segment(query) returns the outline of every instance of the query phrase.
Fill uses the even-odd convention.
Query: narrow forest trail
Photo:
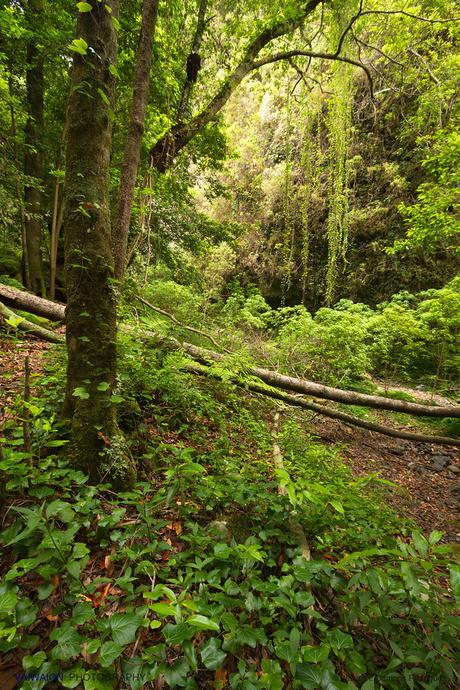
[[[394,483],[394,487],[389,486],[387,490],[388,502],[400,516],[414,519],[426,534],[435,529],[445,533],[445,539],[451,542],[460,542],[460,451],[453,448],[435,446],[427,443],[415,443],[391,438],[357,428],[348,426],[337,420],[316,416],[310,422],[305,415],[304,424],[326,444],[343,446],[342,455],[356,476],[379,473],[381,477]],[[40,395],[34,383],[43,374],[44,358],[52,345],[30,338],[16,342],[6,339],[0,339],[0,387],[1,395],[0,418],[0,431],[6,421],[11,418],[18,396],[23,395],[25,359],[29,354],[32,374],[31,386],[33,395]],[[379,421],[391,426],[391,421],[384,412],[379,411]],[[425,394],[405,387],[405,391],[422,400]]]

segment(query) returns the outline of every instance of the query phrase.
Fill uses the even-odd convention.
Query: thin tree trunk
[[[177,114],[177,122],[182,122],[187,114],[192,90],[193,86],[197,79],[199,70],[201,69],[201,60],[199,55],[202,39],[206,26],[205,16],[208,3],[208,0],[200,0],[198,11],[197,24],[190,52],[187,61],[187,65],[186,78],[181,96]]]
[[[118,205],[113,235],[113,242],[115,265],[115,277],[121,281],[124,275],[130,222],[142,140],[145,122],[145,115],[149,92],[150,75],[152,59],[154,34],[158,12],[159,0],[144,0],[142,22],[137,53],[135,77],[130,121],[124,153],[120,184]]]
[[[65,275],[67,295],[66,322],[66,336],[68,356],[66,394],[63,413],[72,419],[72,438],[70,456],[74,464],[88,473],[93,481],[107,480],[118,486],[127,486],[134,477],[132,462],[117,424],[115,408],[111,401],[116,383],[117,364],[116,343],[116,291],[114,287],[109,202],[109,168],[112,138],[111,110],[114,102],[115,80],[111,66],[115,66],[117,54],[117,38],[112,18],[117,16],[118,0],[112,0],[109,7],[97,0],[89,0],[92,7],[90,12],[78,12],[77,38],[84,40],[89,47],[85,55],[76,54],[73,61],[71,91],[68,109],[65,186],[64,191],[65,221]]]
[[[26,82],[27,118],[25,135],[24,173],[26,177],[24,196],[25,202],[25,231],[27,250],[24,256],[24,262],[28,262],[30,289],[37,294],[46,295],[41,249],[43,208],[44,158],[44,58],[43,49],[37,46],[36,32],[27,46],[26,70]],[[44,11],[43,0],[29,0],[27,6],[27,16],[29,28],[32,32],[43,23]]]
[[[14,107],[12,79],[9,76],[8,83],[10,102],[11,136],[13,141],[16,178],[16,193],[20,216],[21,223],[22,267],[21,272],[24,283],[29,290],[31,287],[29,269],[29,263],[27,251],[27,246],[25,220],[24,203],[22,186],[21,181],[19,153],[17,138],[16,120]]]

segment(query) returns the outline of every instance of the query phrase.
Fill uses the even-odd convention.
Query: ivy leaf
[[[123,646],[112,641],[106,641],[101,647],[99,655],[99,662],[102,667],[106,668],[110,666],[116,658],[118,658],[123,651]]]
[[[99,383],[97,387],[97,391],[103,392],[108,390],[110,388],[110,384],[108,382],[104,381],[103,381]]]
[[[126,645],[131,643],[134,641],[136,632],[142,621],[142,617],[135,614],[118,613],[111,616],[109,623],[112,633],[113,641],[121,645]]]
[[[90,396],[87,390],[83,387],[79,387],[75,388],[72,394],[72,396],[77,397],[83,400],[89,399]]]
[[[171,646],[181,644],[186,640],[192,638],[194,634],[194,630],[189,627],[186,623],[180,623],[175,625],[171,624],[165,625],[162,631],[164,636],[167,643]]]
[[[211,638],[203,647],[200,652],[203,663],[208,670],[216,670],[222,667],[226,657],[226,654],[220,648],[220,641],[216,638]]]
[[[190,617],[187,621],[188,624],[193,626],[200,630],[212,630],[218,632],[219,630],[219,625],[214,621],[207,617],[202,615],[197,614]]]
[[[77,4],[77,8],[79,12],[84,13],[92,11],[92,5],[87,2],[78,2]]]
[[[117,78],[119,78],[119,73],[115,65],[114,64],[110,64],[109,66],[109,70],[110,74],[111,74]]]
[[[309,645],[302,648],[302,654],[304,662],[317,663],[327,660],[330,649],[329,645],[323,644],[319,646],[311,646]]]

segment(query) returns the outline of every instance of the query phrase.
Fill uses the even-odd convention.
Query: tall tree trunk
[[[144,0],[141,28],[137,53],[135,79],[134,83],[130,122],[124,153],[119,193],[119,197],[113,239],[116,278],[122,280],[125,269],[128,238],[134,192],[140,156],[140,152],[145,122],[145,113],[148,100],[154,34],[158,12],[159,0]]]
[[[109,167],[112,138],[112,114],[115,86],[112,66],[116,64],[117,42],[113,19],[117,14],[119,0],[111,0],[111,9],[97,0],[89,0],[92,10],[78,13],[77,36],[89,45],[85,55],[76,54],[73,61],[71,93],[68,109],[65,188],[64,193],[65,219],[65,276],[67,293],[66,334],[68,357],[66,395],[63,414],[72,418],[72,441],[70,455],[75,465],[87,472],[93,481],[106,480],[119,487],[129,484],[134,475],[132,462],[116,422],[116,412],[111,400],[116,381],[117,362],[116,349],[116,291],[114,287],[109,202]]]
[[[25,130],[25,141],[24,172],[26,177],[24,197],[25,201],[25,226],[26,252],[24,252],[23,263],[28,262],[28,270],[24,269],[30,283],[26,286],[37,294],[45,296],[46,292],[41,251],[43,204],[44,160],[44,57],[42,48],[37,47],[36,30],[43,24],[44,12],[43,0],[29,0],[27,6],[28,27],[33,34],[27,47],[26,70],[26,84],[27,120]]]

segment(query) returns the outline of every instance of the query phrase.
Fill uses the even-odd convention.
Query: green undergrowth
[[[2,510],[0,608],[0,652],[3,658],[20,658],[24,675],[20,688],[82,687],[86,690],[121,688],[228,688],[281,690],[286,687],[344,689],[457,688],[460,677],[459,619],[455,612],[460,600],[460,567],[452,561],[439,531],[425,537],[385,506],[385,495],[393,486],[376,476],[353,478],[337,448],[327,448],[306,433],[295,417],[284,414],[278,438],[285,467],[275,467],[272,448],[272,407],[221,382],[201,381],[180,371],[180,360],[143,345],[125,342],[118,393],[121,420],[139,466],[139,482],[128,492],[113,494],[108,483],[90,487],[85,476],[67,465],[65,428],[56,421],[61,362],[54,362],[42,378],[41,398],[30,403],[33,452],[24,453],[21,420],[12,418],[7,427],[0,468]],[[292,515],[302,527],[311,551],[311,561],[302,557],[297,538],[290,527]]]

